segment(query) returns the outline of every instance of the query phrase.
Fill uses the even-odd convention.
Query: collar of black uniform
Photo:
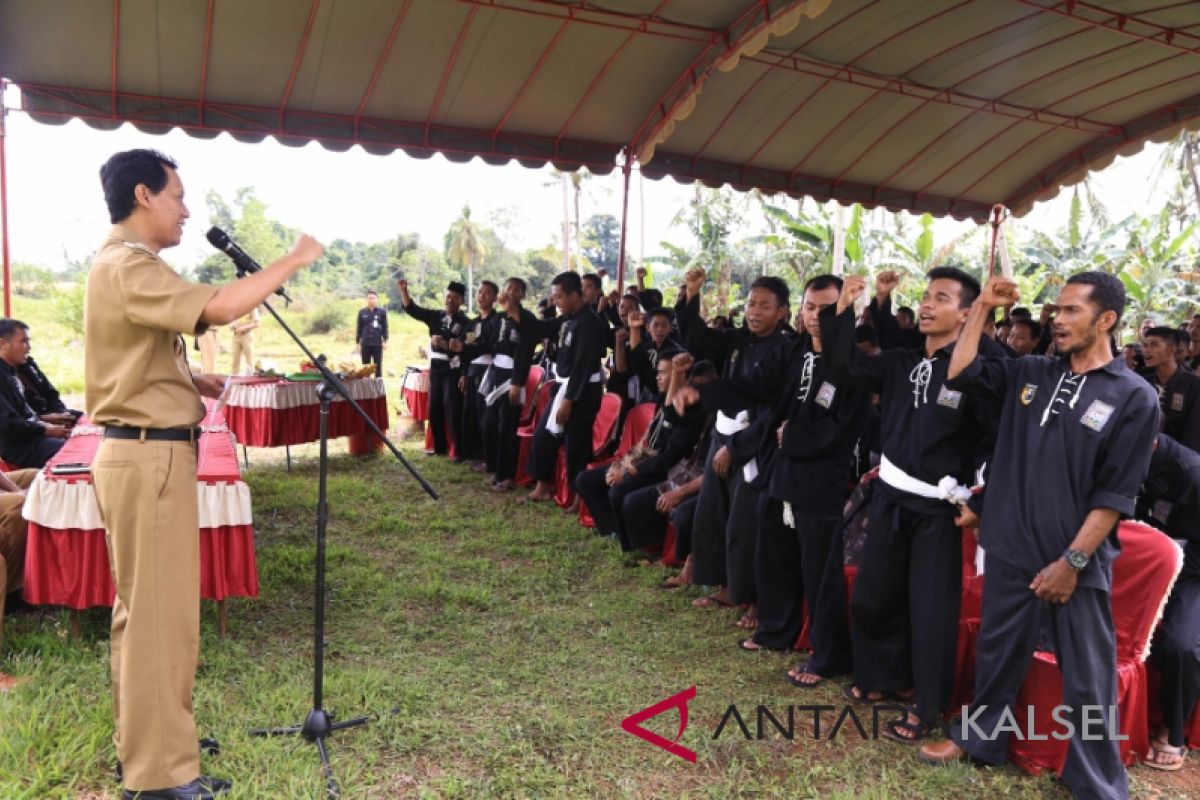
[[[1125,364],[1123,355],[1114,358],[1101,367],[1091,370],[1087,373],[1080,374],[1090,374],[1094,372],[1101,371],[1107,372],[1114,375],[1118,375],[1123,371],[1128,369]],[[1073,373],[1068,355],[1058,355],[1057,359],[1068,373]]]
[[[4,373],[8,375],[17,375],[17,368],[11,365],[6,361],[0,358],[0,369],[3,369]]]

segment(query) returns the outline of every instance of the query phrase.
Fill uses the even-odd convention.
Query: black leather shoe
[[[214,738],[200,738],[198,743],[200,754],[218,755],[220,752],[220,746],[218,740]],[[123,768],[119,758],[115,763],[113,775],[115,782],[119,783],[123,782]]]
[[[123,800],[208,800],[228,793],[232,783],[227,780],[205,776],[201,776],[187,784],[171,788],[139,791],[124,789],[122,795]]]

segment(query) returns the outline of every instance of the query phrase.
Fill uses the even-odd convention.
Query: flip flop
[[[882,737],[904,744],[913,744],[919,742],[938,726],[934,721],[926,722],[920,720],[915,706],[906,706],[904,718],[886,722],[880,732]],[[918,717],[918,722],[910,722],[908,717]],[[902,731],[911,734],[906,736]]]
[[[714,594],[697,598],[692,601],[693,606],[699,608],[730,608],[735,605],[730,602],[722,600]]]
[[[790,683],[799,688],[810,689],[819,686],[825,682],[825,678],[819,674],[810,670],[808,661],[798,667],[799,671],[797,675],[794,675],[789,672],[785,676]],[[818,679],[814,682],[804,682],[799,679],[799,675],[809,675]]]
[[[738,642],[738,648],[744,652],[752,653],[767,652],[784,652],[779,648],[773,648],[761,645],[754,642],[753,637],[743,639]]]
[[[876,692],[864,692],[858,687],[852,683],[844,686],[841,693],[844,699],[855,705],[870,705],[882,702],[889,702],[907,699],[894,692],[885,690]],[[870,697],[871,694],[880,695],[875,698]],[[854,693],[857,688],[859,694]]]
[[[1153,740],[1150,745],[1150,751],[1142,761],[1142,764],[1153,769],[1170,772],[1182,769],[1186,761],[1187,751],[1186,746],[1173,746],[1158,740]],[[1158,760],[1160,755],[1178,757],[1177,761],[1163,763]]]

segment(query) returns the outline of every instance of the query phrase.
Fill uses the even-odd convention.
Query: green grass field
[[[627,568],[616,546],[545,506],[530,507],[486,491],[477,473],[441,459],[425,459],[412,441],[403,448],[443,497],[432,502],[390,457],[350,458],[339,441],[331,464],[326,705],[337,716],[376,715],[369,726],[335,734],[330,743],[334,769],[347,798],[697,798],[768,797],[888,800],[895,798],[1066,798],[1068,793],[1049,778],[1034,779],[1015,769],[927,768],[916,763],[911,746],[863,739],[847,724],[836,739],[814,740],[800,715],[791,742],[769,727],[763,739],[746,740],[733,724],[712,738],[728,706],[736,704],[752,730],[758,703],[784,718],[788,704],[844,706],[834,683],[811,691],[792,688],[782,675],[796,656],[740,653],[732,612],[695,610],[689,603],[699,590],[661,591],[658,568]],[[313,522],[317,467],[314,446],[305,446],[288,473],[279,452],[253,450],[246,478],[253,492],[261,596],[229,601],[229,636],[218,637],[215,605],[206,602],[195,702],[200,735],[219,737],[223,753],[202,759],[205,771],[234,779],[236,798],[320,798],[324,789],[316,749],[299,739],[253,739],[250,727],[299,723],[311,704]],[[2,669],[26,680],[0,699],[0,799],[117,797],[108,680],[108,615],[100,609],[85,613],[82,636],[71,640],[66,611],[42,609],[8,618]],[[694,766],[621,731],[621,718],[694,685],[698,690],[681,744],[698,754]],[[48,372],[64,386],[79,380],[79,347],[55,348],[52,309],[17,307],[34,328],[36,350]],[[1197,768],[1166,777],[1141,767],[1130,771],[1134,795],[1145,799],[1197,797]],[[408,322],[388,359],[396,371],[416,349],[417,330]],[[293,358],[271,322],[264,322],[262,350],[273,359]],[[315,338],[336,360],[349,351],[350,336]],[[672,711],[645,724],[670,740],[678,719]]]

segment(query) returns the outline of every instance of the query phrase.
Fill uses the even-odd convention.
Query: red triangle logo
[[[695,698],[697,691],[694,685],[688,689],[676,694],[631,715],[621,721],[621,729],[691,763],[696,763],[696,753],[678,744],[688,724],[688,704],[691,699]],[[679,730],[673,742],[640,726],[642,723],[672,708],[677,708],[680,716]]]

